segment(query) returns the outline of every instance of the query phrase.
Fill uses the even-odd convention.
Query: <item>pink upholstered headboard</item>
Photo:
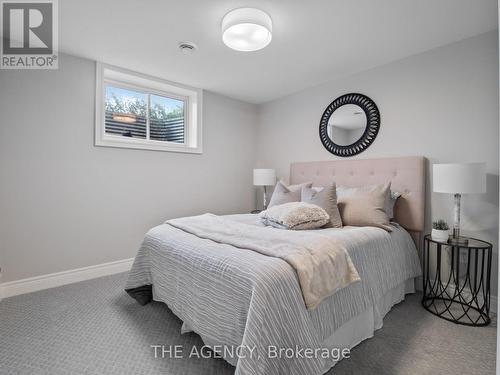
[[[385,183],[391,180],[391,190],[401,192],[402,196],[398,200],[395,207],[395,220],[406,229],[413,232],[422,232],[424,228],[425,180],[425,161],[423,157],[402,157],[398,158],[370,159],[359,159],[292,163],[290,169],[290,183],[295,184],[310,181],[316,186],[324,186],[333,181],[339,186],[353,187],[367,185]]]

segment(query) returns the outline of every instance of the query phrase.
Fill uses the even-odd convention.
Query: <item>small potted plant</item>
[[[431,236],[433,240],[441,242],[447,242],[449,237],[449,232],[448,234],[449,227],[445,220],[440,219],[438,220],[433,222]]]

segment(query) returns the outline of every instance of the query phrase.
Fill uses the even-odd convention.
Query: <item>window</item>
[[[97,146],[103,146],[144,149],[180,152],[201,153],[201,104],[202,94],[200,90],[97,63],[96,125],[95,142]]]

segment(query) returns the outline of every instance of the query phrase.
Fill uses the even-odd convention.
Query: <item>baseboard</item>
[[[91,279],[123,272],[129,271],[132,265],[134,258],[120,260],[71,270],[38,276],[4,283],[0,283],[0,299],[33,292]]]
[[[129,271],[132,265],[134,258],[130,258],[122,260],[95,265],[71,270],[38,276],[5,283],[0,283],[0,301],[5,298],[60,286],[123,272]],[[497,296],[490,296],[490,308],[492,312],[497,313],[498,301]],[[422,291],[422,278],[417,278],[416,286],[418,291]]]

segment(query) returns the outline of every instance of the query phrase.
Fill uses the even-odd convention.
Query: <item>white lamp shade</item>
[[[276,173],[274,169],[254,169],[253,172],[253,185],[256,186],[271,186],[275,184],[276,182]]]
[[[224,16],[221,27],[223,36],[222,37],[224,43],[229,47],[235,50],[247,52],[259,50],[265,47],[271,42],[272,36],[272,21],[268,14],[259,9],[251,8],[240,8],[231,11]]]
[[[433,164],[433,188],[434,192],[447,193],[453,194],[458,193],[462,194],[473,193],[486,193],[486,175],[485,171],[486,167],[486,163],[462,163],[458,164]]]

